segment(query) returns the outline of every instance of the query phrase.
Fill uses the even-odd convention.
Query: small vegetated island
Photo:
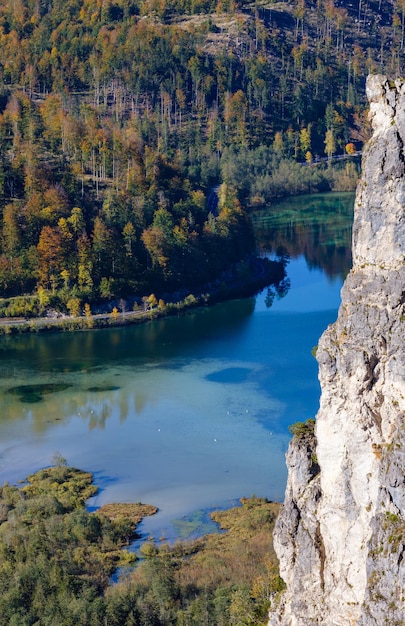
[[[358,153],[368,132],[364,96],[364,75],[371,70],[395,63],[400,69],[404,22],[396,3],[358,5],[298,0],[290,4],[247,2],[125,0],[44,2],[19,1],[1,4],[0,18],[0,317],[31,319],[52,312],[93,325],[93,314],[111,313],[113,319],[136,308],[165,312],[168,305],[201,302],[224,296],[224,284],[242,293],[247,283],[280,281],[280,272],[251,262],[255,247],[247,211],[283,195],[308,191],[353,189],[358,171]]]

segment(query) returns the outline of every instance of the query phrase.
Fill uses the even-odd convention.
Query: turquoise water
[[[319,250],[312,240],[313,234],[309,223],[307,256],[294,249],[287,270],[291,286],[283,299],[275,296],[271,308],[266,290],[255,298],[236,300],[192,312],[182,317],[154,321],[144,325],[118,329],[75,333],[4,337],[0,343],[0,395],[2,406],[0,421],[0,481],[17,482],[31,472],[51,463],[53,455],[58,452],[71,464],[93,472],[101,491],[89,503],[93,508],[107,502],[143,501],[159,506],[159,513],[143,523],[145,533],[173,536],[171,521],[201,509],[226,506],[242,496],[258,495],[281,501],[283,497],[286,479],[284,455],[290,438],[288,424],[315,416],[319,401],[317,366],[311,352],[323,330],[336,318],[343,275],[346,270],[343,265],[334,273],[321,267]],[[35,384],[36,394],[27,396],[21,387]],[[340,258],[347,260],[347,251],[339,240]],[[263,212],[263,220],[268,226],[271,215]],[[263,253],[272,253],[271,245],[267,245]],[[316,258],[309,255],[310,248],[316,251]],[[281,243],[288,249],[288,238]]]

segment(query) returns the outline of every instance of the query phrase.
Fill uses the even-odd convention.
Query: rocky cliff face
[[[322,624],[328,626],[405,625],[405,262],[405,83],[398,80],[394,83],[381,76],[371,76],[366,83],[373,133],[364,153],[362,176],[356,193],[353,238],[353,267],[342,288],[342,302],[336,323],[329,327],[321,338],[317,353],[322,394],[314,433],[310,428],[293,438],[287,456],[289,472],[284,509],[279,518],[275,534],[275,545],[280,561],[281,574],[288,589],[273,607],[269,624],[290,626]]]

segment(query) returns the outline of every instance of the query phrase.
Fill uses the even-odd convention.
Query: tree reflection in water
[[[309,268],[320,268],[329,277],[339,276],[344,279],[351,267],[351,234],[354,200],[354,193],[331,193],[309,196],[301,196],[285,199],[273,204],[266,209],[251,214],[257,239],[262,254],[277,254],[279,249],[283,249],[292,259],[304,255]],[[268,300],[271,302],[271,292]]]

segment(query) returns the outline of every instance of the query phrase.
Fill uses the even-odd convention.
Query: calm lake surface
[[[70,464],[93,472],[100,492],[89,504],[95,508],[107,502],[143,501],[158,506],[161,512],[143,523],[145,532],[172,537],[178,525],[171,523],[198,510],[227,506],[240,497],[254,494],[277,500],[283,499],[286,480],[285,453],[290,437],[287,425],[316,415],[320,392],[317,376],[317,364],[311,353],[325,327],[336,319],[343,277],[350,267],[350,236],[354,194],[328,194],[290,199],[252,216],[262,254],[272,255],[280,246],[291,255],[287,270],[290,286],[284,298],[266,290],[255,298],[231,301],[179,317],[155,321],[144,325],[101,331],[5,337],[0,340],[0,481],[18,482],[28,474],[52,463],[54,453],[60,453]]]

